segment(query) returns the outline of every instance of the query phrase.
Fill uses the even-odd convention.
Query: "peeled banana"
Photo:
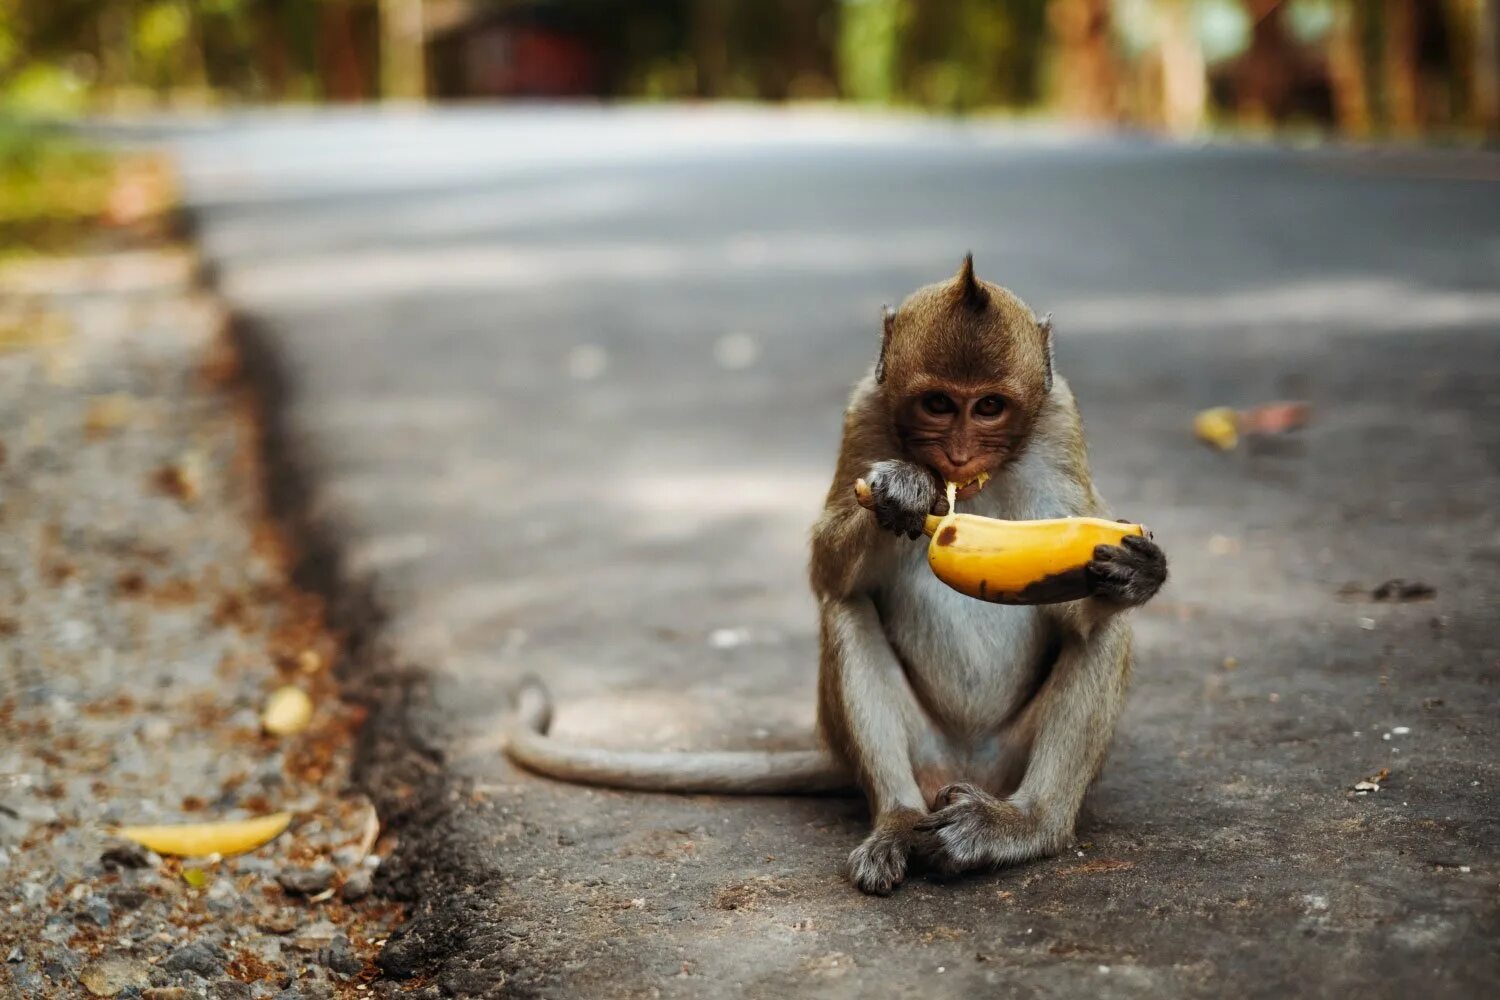
[[[1085,571],[1097,545],[1119,545],[1125,536],[1148,536],[1144,526],[1086,517],[1022,521],[998,519],[957,512],[954,500],[958,485],[949,483],[949,515],[927,517],[924,530],[930,537],[928,562],[937,578],[965,595],[993,603],[1012,604],[1044,604],[1078,600],[1090,594]],[[868,485],[861,479],[855,486],[857,498],[865,505],[871,495]]]

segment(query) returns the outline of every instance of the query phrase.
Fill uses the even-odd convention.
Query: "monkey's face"
[[[909,458],[933,471],[942,481],[965,484],[958,497],[969,498],[982,487],[973,481],[983,473],[994,474],[1018,453],[1028,420],[1022,404],[1001,384],[963,384],[928,378],[906,392],[895,414],[896,433]]]

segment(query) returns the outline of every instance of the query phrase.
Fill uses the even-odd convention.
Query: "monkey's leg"
[[[832,657],[832,687],[823,694],[838,704],[825,707],[825,715],[837,715],[836,736],[844,745],[865,790],[874,822],[874,829],[848,858],[849,877],[861,891],[885,895],[904,880],[916,822],[926,815],[926,803],[913,772],[910,734],[926,722],[901,666],[889,644],[871,599],[861,596],[826,602],[823,609],[826,655]]]
[[[1055,853],[1069,842],[1086,790],[1102,765],[1122,706],[1130,667],[1130,632],[1120,619],[1102,621],[1087,634],[1075,632],[1067,636],[1050,677],[1017,724],[1030,739],[1032,749],[1021,786],[1005,801],[969,783],[952,784],[939,792],[939,808],[916,824],[917,848],[937,870],[955,872],[1010,863]]]

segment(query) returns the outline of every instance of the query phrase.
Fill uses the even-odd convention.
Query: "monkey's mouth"
[[[957,489],[956,496],[957,500],[964,500],[971,499],[981,491],[992,476],[987,472],[981,472],[976,476],[961,483],[956,484]]]

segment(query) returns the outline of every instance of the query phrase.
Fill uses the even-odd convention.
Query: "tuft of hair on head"
[[[886,360],[894,328],[896,313],[888,304],[882,307],[882,339],[881,348],[875,370],[875,376],[877,384],[883,384],[886,376]]]
[[[973,258],[972,251],[965,255],[956,278],[959,300],[965,307],[974,312],[982,312],[989,302],[989,294],[974,274]]]

